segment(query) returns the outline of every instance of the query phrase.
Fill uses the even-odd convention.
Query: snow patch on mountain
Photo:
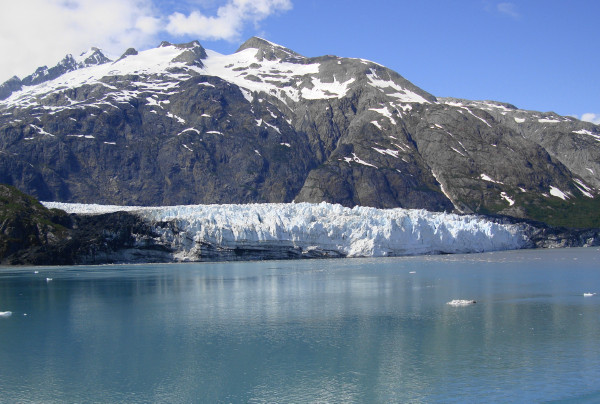
[[[86,214],[97,214],[128,210],[154,225],[154,229],[160,236],[161,242],[168,245],[176,251],[177,258],[181,260],[196,260],[202,245],[210,244],[222,248],[277,246],[298,249],[304,253],[313,250],[327,251],[350,257],[392,256],[443,253],[466,253],[523,248],[527,242],[519,226],[494,223],[477,216],[429,212],[424,210],[392,209],[378,209],[366,207],[345,208],[340,205],[324,203],[225,205],[196,205],[161,207],[133,207],[42,202],[46,207],[62,209],[69,213]]]
[[[359,164],[372,167],[377,169],[378,167],[365,161],[361,159],[354,153],[352,153],[352,157],[344,157],[343,160],[348,163],[354,162]]]
[[[487,175],[483,173],[480,176],[481,179],[485,181],[499,184],[503,184],[502,182],[498,181],[497,181],[493,179]]]
[[[341,98],[347,94],[349,87],[355,80],[352,78],[344,82],[338,82],[335,78],[333,82],[324,82],[314,77],[312,79],[312,88],[302,88],[301,93],[302,98],[307,99]]]
[[[509,206],[513,206],[515,202],[512,198],[510,198],[506,192],[501,192],[501,198],[510,204],[509,205]]]
[[[381,108],[369,108],[370,111],[373,111],[378,113],[390,120],[391,123],[396,125],[398,123],[390,110],[390,106],[389,105],[385,105]]]
[[[581,130],[573,131],[573,133],[578,134],[591,136],[594,139],[598,141],[600,141],[600,134],[596,134],[588,130],[584,129],[579,129]]]
[[[550,190],[549,191],[550,195],[557,197],[564,200],[570,199],[568,194],[553,186],[550,186]]]
[[[307,64],[290,62],[278,60],[270,60],[264,59],[258,63],[257,56],[259,49],[249,48],[230,55],[224,55],[214,51],[206,50],[208,57],[204,61],[204,67],[201,73],[219,77],[251,92],[266,92],[277,97],[286,102],[290,99],[296,102],[300,101],[300,91],[298,87],[304,76],[318,74],[320,65],[316,63]]]
[[[592,189],[579,179],[575,178],[574,181],[576,186],[583,195],[589,198],[594,198],[593,194],[591,193]]]
[[[451,147],[452,150],[464,157],[467,157],[464,153],[453,147]]]
[[[386,80],[379,77],[374,69],[370,69],[370,71],[367,75],[368,81],[370,86],[375,87],[382,90],[391,97],[396,98],[398,102],[407,103],[431,103],[421,96],[401,86],[390,79]]]
[[[379,153],[383,155],[389,155],[395,158],[399,158],[398,153],[399,155],[399,150],[383,149],[375,147],[372,147],[372,149]]]

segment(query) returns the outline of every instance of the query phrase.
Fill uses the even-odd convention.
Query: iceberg
[[[468,300],[457,299],[447,302],[447,305],[458,307],[472,305],[472,304],[476,304],[476,301],[474,300]]]
[[[359,206],[350,208],[324,202],[319,204],[303,203],[275,203],[235,205],[191,205],[156,207],[133,207],[43,202],[46,207],[62,209],[69,213],[88,215],[125,211],[132,213],[151,225],[154,233],[154,243],[170,248],[173,261],[195,261],[213,258],[233,259],[289,258],[310,257],[375,257],[455,253],[469,253],[526,248],[528,239],[519,225],[497,223],[476,215],[461,215],[413,209],[379,209]]]

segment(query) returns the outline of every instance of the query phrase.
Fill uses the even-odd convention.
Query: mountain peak
[[[41,66],[32,74],[26,77],[22,80],[22,84],[28,86],[35,85],[52,80],[64,74],[78,69],[95,65],[100,65],[111,61],[97,47],[93,47],[76,58],[71,54],[67,54],[56,66],[49,68],[46,66]]]
[[[129,48],[118,58],[116,62],[120,61],[120,60],[124,59],[129,56],[134,56],[139,54],[139,53],[135,48],[131,47],[132,48]]]
[[[254,36],[243,43],[235,53],[251,48],[258,49],[257,58],[260,60],[264,59],[269,60],[283,59],[291,57],[301,57],[301,55],[289,49],[259,37]]]
[[[82,53],[77,57],[75,59],[79,67],[85,67],[93,65],[98,65],[110,62],[112,61],[109,58],[105,56],[99,48],[95,47],[91,47],[88,51]]]
[[[198,40],[195,40],[190,42],[181,44],[175,44],[174,46],[179,49],[186,49],[203,48]]]
[[[9,97],[13,92],[22,90],[22,81],[16,76],[14,76],[8,80],[1,85],[0,86],[0,100],[3,100]]]
[[[203,67],[202,59],[206,59],[207,55],[205,50],[198,41],[194,41],[187,43],[174,45],[176,49],[184,50],[181,54],[172,60],[172,62],[179,62],[184,63],[189,66]]]

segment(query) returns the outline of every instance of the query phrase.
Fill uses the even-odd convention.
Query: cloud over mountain
[[[29,0],[22,2],[6,2],[0,15],[0,50],[4,56],[0,66],[0,83],[14,75],[22,77],[41,65],[58,62],[66,52],[78,54],[93,46],[103,49],[107,54],[118,55],[127,47],[146,48],[156,44],[167,34],[178,36],[192,35],[199,39],[224,40],[238,40],[245,26],[256,26],[272,14],[289,10],[292,6],[291,0],[224,0],[215,10],[213,15],[198,8],[201,4],[190,1],[178,2],[178,10],[186,10],[187,14],[177,11],[165,15],[158,0],[105,0],[100,2],[95,0]]]
[[[230,41],[239,39],[244,25],[248,23],[252,23],[256,24],[270,15],[276,12],[289,10],[292,6],[291,0],[229,0],[226,4],[218,8],[215,16],[208,16],[197,10],[193,11],[187,16],[178,12],[174,13],[168,17],[168,24],[165,29],[172,35],[194,35],[201,39],[222,39]]]
[[[600,123],[600,116],[599,114],[591,113],[584,113],[581,118],[581,120],[593,123],[599,125]]]

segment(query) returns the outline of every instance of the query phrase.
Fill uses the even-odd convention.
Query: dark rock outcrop
[[[36,200],[13,187],[0,184],[0,264],[23,265],[27,264],[42,265],[97,264],[119,262],[165,262],[170,260],[169,248],[158,244],[154,240],[155,234],[150,225],[135,215],[124,212],[88,216],[68,215],[64,212],[56,209],[47,209]]]
[[[3,100],[9,97],[14,92],[22,90],[22,82],[17,76],[13,76],[12,78],[3,83],[0,87],[0,100]]]
[[[71,222],[65,212],[54,210],[48,210],[32,197],[23,193],[12,187],[0,184],[0,262],[9,257],[31,249],[40,248],[53,244],[66,237],[68,232],[67,227]]]

